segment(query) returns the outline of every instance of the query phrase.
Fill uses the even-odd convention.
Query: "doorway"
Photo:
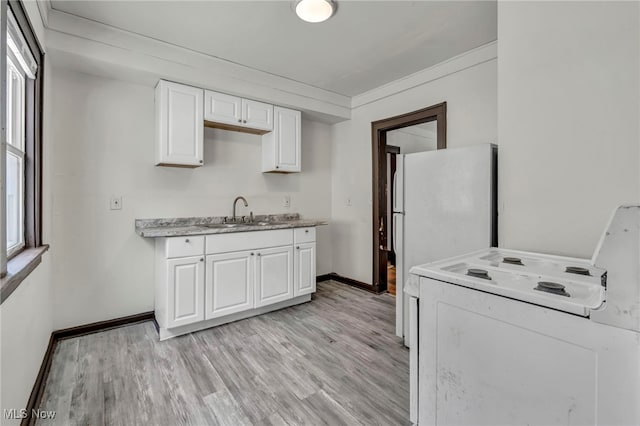
[[[428,127],[435,130],[435,149],[446,149],[446,102],[405,114],[381,120],[372,122],[372,179],[373,191],[372,208],[373,226],[372,230],[373,246],[373,267],[372,276],[373,290],[377,292],[389,291],[390,277],[395,281],[395,247],[393,247],[393,234],[390,205],[394,195],[392,168],[396,167],[396,159],[398,154],[404,154],[398,134],[389,132],[416,126],[412,129],[418,129],[423,123],[431,123]],[[402,283],[391,282],[400,292]],[[411,150],[407,145],[405,151]]]
[[[386,195],[387,201],[386,205],[387,221],[389,225],[388,246],[387,254],[388,258],[387,263],[387,289],[388,293],[394,296],[396,295],[396,248],[394,245],[395,240],[394,236],[396,232],[392,218],[394,211],[393,201],[397,194],[395,194],[395,185],[393,185],[393,181],[397,168],[397,158],[402,149],[398,146],[387,144],[386,149],[387,174]]]

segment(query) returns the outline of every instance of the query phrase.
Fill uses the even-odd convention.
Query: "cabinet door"
[[[266,130],[269,131],[273,130],[273,105],[250,100],[242,99],[242,125],[249,128]]]
[[[204,280],[205,272],[203,256],[172,259],[167,259],[167,287],[168,291],[167,300],[168,323],[167,328],[177,327],[204,320]]]
[[[161,80],[156,88],[156,165],[168,165],[195,167],[203,165],[203,90],[201,89]]]
[[[277,157],[277,167],[280,171],[297,172],[301,172],[301,112],[283,108],[278,108],[274,110],[275,116],[274,129],[276,140],[276,144],[278,152]]]
[[[256,300],[255,307],[259,307],[268,305],[289,299],[293,297],[293,246],[286,246],[259,250],[256,253]]]
[[[294,295],[295,297],[315,292],[316,288],[316,242],[310,243],[299,244],[295,246],[294,259]]]
[[[254,279],[253,275],[254,257],[254,252],[244,251],[217,255],[210,255],[206,257],[205,314],[206,319],[216,318],[237,312],[253,309],[254,303]]]
[[[242,124],[242,111],[241,98],[221,93],[210,91],[205,91],[205,95],[204,120],[221,123],[240,125]]]

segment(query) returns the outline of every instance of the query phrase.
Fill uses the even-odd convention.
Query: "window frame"
[[[11,120],[7,120],[6,130],[7,134],[6,155],[12,155],[20,159],[20,180],[19,184],[20,204],[18,213],[20,217],[20,221],[18,233],[20,234],[18,243],[11,247],[7,247],[7,259],[11,259],[25,248],[26,243],[25,232],[25,224],[26,218],[25,211],[26,189],[25,185],[26,175],[25,163],[26,159],[26,149],[27,143],[25,135],[26,125],[26,86],[28,79],[27,74],[24,70],[15,56],[11,49],[7,49],[7,82],[9,82],[9,70],[13,68],[20,79],[21,84],[19,106],[22,110],[18,129],[16,129],[13,114]],[[20,139],[18,147],[8,140],[13,138],[15,130],[20,130],[19,140]],[[7,89],[7,105],[9,96],[10,89],[8,84]],[[7,109],[7,112],[15,110],[12,107]],[[11,137],[9,137],[9,129],[11,129]],[[6,190],[8,185],[4,185]]]
[[[7,43],[6,28],[8,28],[8,16],[11,12],[26,44],[36,63],[35,79],[25,79],[25,109],[24,146],[25,158],[23,163],[24,173],[24,247],[20,250],[11,253],[8,260],[6,233],[6,192],[2,188],[0,208],[0,264],[0,303],[2,303],[41,261],[41,256],[49,248],[42,240],[42,180],[43,99],[45,58],[44,51],[37,38],[21,0],[7,0],[1,6],[1,18],[3,22],[3,33],[0,39],[2,66],[7,66]],[[6,102],[6,69],[0,66],[0,78],[3,82],[1,102]],[[6,180],[6,150],[2,150],[1,160],[2,180]],[[3,140],[6,141],[6,134],[2,134]]]

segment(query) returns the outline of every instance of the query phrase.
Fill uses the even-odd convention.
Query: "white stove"
[[[416,424],[594,424],[640,424],[640,206],[624,206],[617,209],[601,239],[593,259],[581,259],[494,248],[490,248],[412,268],[405,292],[412,296],[410,336],[411,348],[411,419]]]
[[[466,287],[569,313],[587,317],[592,310],[600,308],[604,304],[606,289],[606,271],[595,267],[585,260],[494,248],[412,268],[412,274]]]

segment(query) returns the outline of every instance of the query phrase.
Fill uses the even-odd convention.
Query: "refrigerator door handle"
[[[397,188],[397,174],[398,174],[397,170],[396,170],[393,177],[393,210],[397,212],[398,206],[397,199],[398,195]]]
[[[393,220],[392,227],[393,225],[392,232],[392,236],[393,246],[396,252],[397,252],[397,241],[396,237],[397,233],[397,223],[396,225],[397,214],[394,214],[393,216]]]

